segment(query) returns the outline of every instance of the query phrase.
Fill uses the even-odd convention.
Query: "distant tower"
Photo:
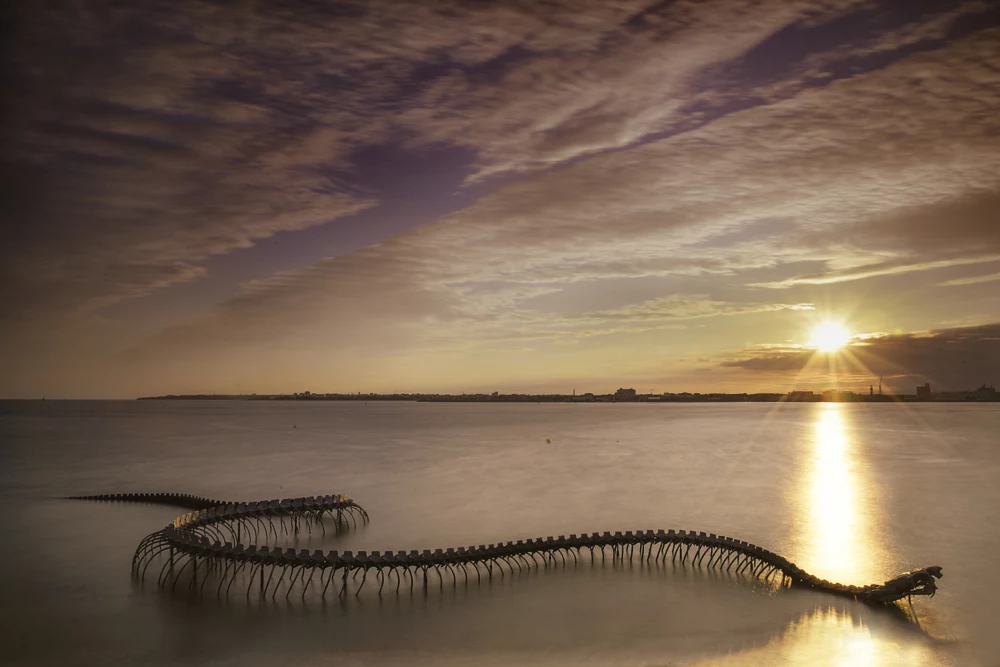
[[[873,396],[874,394],[874,390],[873,385],[870,385],[870,396]]]

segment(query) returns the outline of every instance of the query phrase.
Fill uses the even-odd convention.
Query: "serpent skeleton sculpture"
[[[431,571],[442,588],[448,574],[455,585],[460,571],[466,583],[510,575],[532,567],[567,564],[570,557],[576,564],[588,551],[591,563],[596,563],[596,552],[604,563],[609,553],[613,562],[633,562],[638,551],[639,562],[667,562],[717,568],[778,585],[814,589],[872,604],[888,604],[915,595],[934,595],[943,568],[934,566],[908,572],[880,585],[855,586],[830,582],[809,574],[786,559],[756,545],[729,537],[683,530],[632,531],[549,537],[486,545],[408,552],[301,551],[243,543],[245,539],[278,541],[278,530],[285,534],[319,528],[325,533],[324,519],[330,518],[336,531],[370,521],[367,512],[344,494],[253,502],[227,502],[174,493],[137,493],[71,497],[71,499],[169,504],[192,510],[140,541],[132,561],[133,576],[143,581],[153,562],[161,562],[157,574],[158,586],[175,589],[186,573],[187,586],[202,593],[211,581],[218,597],[230,595],[237,580],[245,573],[245,595],[275,596],[284,584],[286,599],[298,585],[303,599],[316,578],[324,597],[331,588],[340,597],[346,596],[352,583],[358,582],[353,594],[359,595],[371,570],[376,574],[379,595],[394,576],[396,593],[406,577],[411,592],[418,577],[425,591]]]

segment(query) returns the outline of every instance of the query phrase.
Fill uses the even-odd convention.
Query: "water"
[[[0,403],[0,535],[2,662],[14,665],[355,665],[996,665],[1000,659],[995,597],[1000,544],[1000,408],[988,405],[787,404],[649,405],[188,402],[56,402]],[[138,541],[181,512],[168,507],[57,500],[60,495],[130,491],[178,491],[225,499],[248,500],[347,492],[369,511],[373,523],[357,533],[310,541],[309,549],[429,549],[571,533],[656,528],[698,529],[737,537],[776,551],[821,577],[846,583],[879,582],[910,568],[939,564],[945,574],[938,597],[914,601],[920,628],[901,617],[819,593],[766,590],[719,573],[606,567],[540,571],[484,585],[330,603],[218,604],[138,586],[129,577],[130,558]]]

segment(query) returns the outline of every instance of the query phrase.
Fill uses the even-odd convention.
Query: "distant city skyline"
[[[647,393],[631,388],[620,387],[613,392],[596,392],[548,393],[543,394],[487,392],[453,393],[395,392],[386,393],[364,392],[313,392],[308,390],[289,394],[189,394],[140,397],[140,400],[168,400],[172,399],[213,400],[218,399],[289,400],[418,400],[451,402],[474,401],[518,402],[527,401],[558,402],[641,402],[645,401],[684,402],[688,401],[819,402],[952,401],[1000,401],[1000,395],[994,385],[983,384],[978,389],[934,391],[928,383],[916,387],[913,394],[897,393],[879,385],[877,391],[874,385],[870,385],[867,392],[831,389],[820,392],[805,390],[794,390],[787,392],[729,393],[711,392],[707,393],[683,391],[658,393],[651,390]]]
[[[3,50],[5,112],[0,159],[0,397],[130,398],[149,394],[291,392],[309,386],[339,391],[563,391],[568,387],[676,387],[723,392],[866,387],[879,374],[896,390],[975,387],[1000,375],[1000,9],[995,3],[960,0],[942,3],[710,0],[695,3],[623,2],[478,3],[370,1],[340,13],[313,2],[244,3],[228,8],[180,0],[164,12],[19,2]]]

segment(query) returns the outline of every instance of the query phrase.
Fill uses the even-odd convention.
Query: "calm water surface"
[[[0,403],[1,573],[2,663],[16,665],[571,665],[1000,665],[997,598],[1000,560],[1000,405],[649,405],[186,402],[60,402]],[[179,491],[225,499],[248,500],[347,492],[370,512],[372,525],[351,534],[299,543],[308,548],[411,550],[591,531],[678,528],[732,535],[776,551],[821,577],[846,583],[880,582],[909,568],[938,564],[945,568],[939,596],[914,602],[920,627],[902,617],[813,592],[765,590],[721,573],[634,567],[543,570],[483,585],[319,604],[196,601],[136,585],[128,574],[137,541],[180,513],[170,507],[64,501],[57,496],[126,491]]]

